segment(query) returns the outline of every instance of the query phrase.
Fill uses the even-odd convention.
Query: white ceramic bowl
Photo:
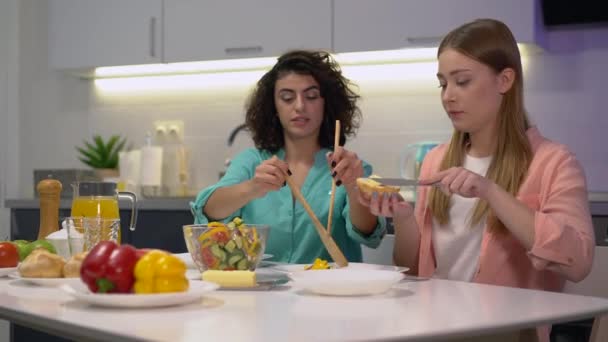
[[[337,269],[333,270],[317,270],[311,271],[290,273],[289,276],[293,282],[294,286],[313,293],[325,295],[341,296],[371,295],[384,293],[397,283],[404,278],[402,273],[392,271],[380,270],[356,270]]]

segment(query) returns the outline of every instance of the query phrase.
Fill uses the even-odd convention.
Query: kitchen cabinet
[[[536,0],[515,0],[511,1],[493,0],[419,0],[415,1],[391,0],[334,0],[334,52],[342,52],[384,50],[423,46],[436,46],[444,35],[461,24],[479,18],[493,18],[505,22],[513,32],[519,43],[542,43],[542,26],[537,21],[538,16]]]
[[[102,1],[94,0],[49,0],[49,57],[51,67],[58,69],[80,69],[104,66],[155,63],[162,62],[162,46],[161,42],[162,28],[162,0],[106,0]]]
[[[331,1],[321,0],[298,1],[292,0],[262,0],[258,1],[242,0],[210,1],[198,0],[164,0],[164,52],[165,62],[177,62],[197,60],[210,60],[272,56],[277,56],[289,49],[301,48],[318,49],[331,49]]]
[[[322,0],[296,1],[263,0],[259,1],[238,0],[216,1],[190,0],[132,0],[128,1],[114,0],[49,0],[49,57],[51,67],[57,69],[87,69],[102,66],[109,66],[241,58],[276,56],[290,49],[302,48],[331,49],[331,1]]]

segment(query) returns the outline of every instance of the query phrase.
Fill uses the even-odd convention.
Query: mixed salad
[[[219,222],[210,222],[208,225],[211,229],[201,234],[198,238],[200,245],[200,251],[203,263],[208,269],[217,270],[253,270],[262,255],[262,244],[256,228],[247,226],[239,217],[226,224]]]

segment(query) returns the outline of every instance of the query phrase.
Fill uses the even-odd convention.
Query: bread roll
[[[28,278],[61,278],[63,274],[63,267],[65,263],[64,259],[60,256],[52,253],[43,248],[37,248],[28,255],[21,263],[18,268],[21,277]]]
[[[80,277],[80,270],[82,263],[86,256],[87,252],[83,252],[75,255],[70,258],[66,263],[63,268],[63,276],[67,278],[76,278]]]
[[[390,186],[386,186],[376,181],[372,178],[358,178],[357,183],[358,189],[367,195],[367,196],[371,196],[373,192],[377,192],[378,194],[391,193],[399,193],[399,187]]]

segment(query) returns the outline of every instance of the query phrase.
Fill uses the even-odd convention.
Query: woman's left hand
[[[462,167],[453,167],[446,170],[438,172],[431,177],[426,179],[420,179],[420,183],[423,185],[433,185],[436,183],[446,195],[455,194],[468,198],[480,198],[486,200],[489,191],[494,182],[485,177],[470,171]]]
[[[326,158],[330,168],[330,172],[332,172],[332,176],[336,181],[336,186],[344,185],[347,190],[356,188],[356,179],[364,176],[363,163],[354,152],[347,150],[342,147],[336,147],[333,153],[331,152],[326,155]]]

